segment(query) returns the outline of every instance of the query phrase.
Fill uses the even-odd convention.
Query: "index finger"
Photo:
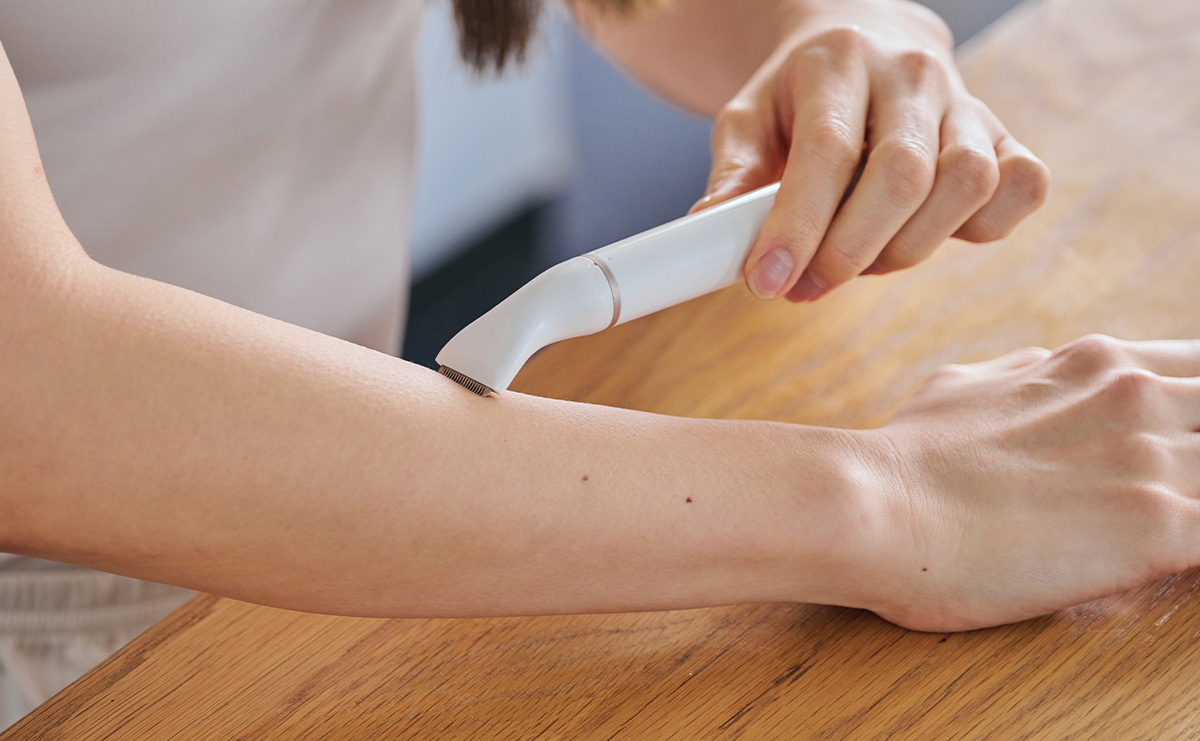
[[[791,289],[817,250],[852,181],[862,156],[869,91],[866,70],[855,57],[824,54],[808,70],[808,80],[819,89],[811,91],[786,91],[792,98],[805,101],[797,110],[792,123],[790,147],[776,200],[747,259],[745,273],[749,288],[761,298],[776,298]]]

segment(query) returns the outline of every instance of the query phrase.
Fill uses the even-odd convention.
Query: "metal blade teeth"
[[[492,389],[457,371],[445,366],[439,366],[438,372],[479,396],[487,397],[495,393]]]

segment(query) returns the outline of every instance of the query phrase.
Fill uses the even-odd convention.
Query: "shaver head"
[[[440,366],[438,372],[479,396],[486,397],[494,395],[495,391],[488,387],[451,368],[444,366]]]

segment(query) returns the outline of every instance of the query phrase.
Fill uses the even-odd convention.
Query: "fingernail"
[[[759,298],[769,299],[774,298],[780,293],[790,276],[794,266],[794,261],[790,253],[782,249],[774,249],[763,256],[755,266],[752,272],[750,284],[751,289]]]
[[[886,269],[880,263],[876,262],[861,272],[860,275],[879,275],[885,273]]]
[[[789,297],[796,301],[811,301],[815,300],[827,292],[827,288],[824,282],[809,272],[805,272],[797,282],[793,288],[789,293]]]

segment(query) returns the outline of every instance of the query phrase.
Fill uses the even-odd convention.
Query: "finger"
[[[1046,198],[1050,182],[1050,170],[1028,149],[1006,132],[1001,134],[995,145],[1000,174],[1000,182],[992,198],[953,235],[972,242],[988,242],[1006,237],[1019,222],[1042,205]]]
[[[785,148],[780,138],[773,107],[769,101],[754,103],[734,101],[721,110],[714,121],[712,140],[712,156],[713,162],[704,196],[690,209],[689,213],[700,210],[779,180],[785,158]]]
[[[993,197],[1000,179],[997,157],[990,138],[983,124],[975,113],[962,105],[948,113],[941,127],[941,151],[938,157],[935,183],[928,199],[891,240],[864,274],[880,274],[914,266],[927,258]]]
[[[1072,341],[1056,349],[1052,355],[1064,372],[1074,376],[1105,376],[1116,370],[1130,370],[1139,369],[1165,378],[1200,378],[1200,340],[1174,340],[1128,341],[1101,334],[1090,334]]]
[[[761,298],[774,298],[787,292],[794,284],[820,244],[854,175],[862,156],[869,91],[867,75],[858,55],[825,54],[812,57],[807,67],[797,67],[807,77],[786,93],[803,102],[791,123],[790,147],[776,200],[746,261],[746,280],[751,290]]]
[[[923,65],[909,70],[900,81],[886,79],[876,83],[872,103],[872,134],[865,168],[861,179],[834,219],[828,232],[800,280],[788,295],[789,300],[813,300],[854,277],[872,264],[883,249],[927,200],[934,185],[940,138],[940,130],[945,108],[945,74],[932,55],[914,54],[905,57],[910,65]]]
[[[1126,368],[1109,374],[1104,380],[1110,403],[1115,401],[1136,409],[1137,424],[1147,429],[1161,432],[1163,423],[1167,425],[1169,431],[1184,433],[1185,439],[1191,437],[1190,433],[1200,432],[1200,378],[1185,378],[1161,376],[1146,369],[1132,369]]]
[[[1169,401],[1176,411],[1178,417],[1188,432],[1200,432],[1200,378],[1160,377],[1162,385],[1166,392]]]
[[[1179,378],[1193,378],[1200,377],[1200,340],[1156,340],[1152,341],[1129,341],[1121,342],[1125,353],[1134,363],[1160,376]]]

